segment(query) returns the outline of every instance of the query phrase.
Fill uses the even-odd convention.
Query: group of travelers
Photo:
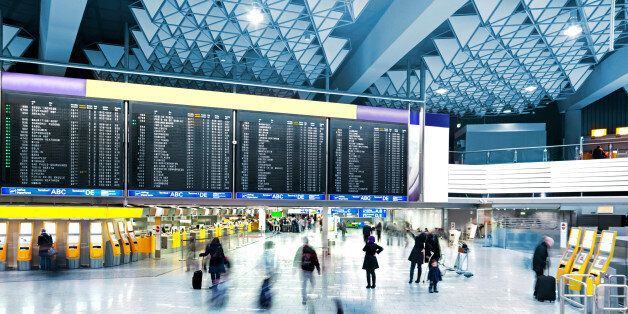
[[[286,232],[300,233],[306,230],[310,230],[314,229],[316,223],[316,219],[312,216],[299,216],[285,217],[274,219],[270,219],[266,221],[266,229],[277,233]]]

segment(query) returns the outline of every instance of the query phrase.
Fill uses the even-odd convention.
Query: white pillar
[[[265,208],[259,208],[258,211],[258,215],[259,229],[262,233],[266,231],[266,212]]]
[[[323,207],[322,214],[322,223],[323,221],[321,237],[322,241],[323,256],[325,256],[329,255],[329,248],[328,233],[329,223],[328,218],[329,208],[327,207]]]

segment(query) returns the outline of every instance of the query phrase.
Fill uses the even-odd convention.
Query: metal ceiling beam
[[[306,87],[278,85],[271,84],[230,79],[224,79],[174,73],[127,70],[124,69],[73,63],[48,61],[28,58],[4,56],[0,56],[0,61],[31,64],[43,66],[80,69],[94,71],[153,77],[195,81],[234,85],[261,88],[275,89],[295,92],[327,94],[330,95],[356,98],[360,97],[383,100],[396,101],[415,103],[423,103],[421,99],[398,97],[371,95],[360,93],[353,93],[349,92],[335,91]]]
[[[68,62],[71,55],[82,18],[85,11],[87,0],[41,0],[40,11],[40,18],[39,59],[61,62]],[[40,66],[41,74],[61,76],[65,75],[65,68],[59,67]]]
[[[413,0],[394,0],[359,47],[350,53],[345,62],[336,74],[332,88],[354,92],[363,92],[392,67],[410,51],[468,1],[464,0],[452,0],[448,1],[428,0],[421,1]],[[342,97],[339,102],[350,102],[355,98],[349,97]]]
[[[567,99],[559,103],[560,112],[576,109],[580,109],[600,99],[618,89],[628,86],[628,67],[626,67],[626,60],[628,60],[628,46],[617,50],[596,66],[594,70],[580,87],[577,92]]]

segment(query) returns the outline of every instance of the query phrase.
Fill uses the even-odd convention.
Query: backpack
[[[315,266],[314,265],[314,256],[309,247],[304,247],[301,259],[301,268],[304,270],[309,271],[313,271]]]

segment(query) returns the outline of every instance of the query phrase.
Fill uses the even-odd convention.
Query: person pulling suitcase
[[[554,240],[546,235],[543,240],[536,248],[533,255],[532,264],[532,268],[536,276],[536,280],[533,295],[539,301],[555,301],[556,297],[556,279],[549,275],[549,270],[547,276],[542,273],[549,267],[548,256],[548,250],[554,245]]]

